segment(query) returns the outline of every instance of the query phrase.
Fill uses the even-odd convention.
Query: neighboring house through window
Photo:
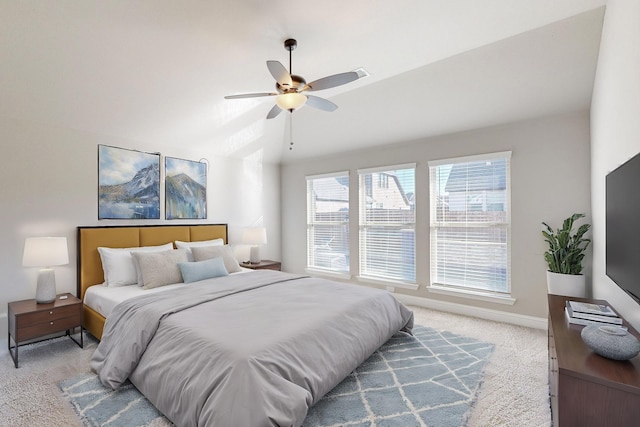
[[[431,286],[463,291],[479,292],[507,296],[510,292],[510,164],[511,151],[484,155],[442,160],[429,162],[430,186]]]
[[[360,274],[362,278],[378,279],[410,283],[415,283],[415,211],[414,207],[415,179],[415,163],[393,166],[358,170],[359,178],[359,230]]]
[[[337,172],[339,173],[307,176],[307,269],[317,269],[347,274],[349,273],[349,172]]]

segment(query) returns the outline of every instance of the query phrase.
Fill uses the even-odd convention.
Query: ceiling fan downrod
[[[289,65],[289,74],[292,74],[292,52],[297,46],[297,41],[294,39],[289,39],[285,40],[284,45],[285,49],[289,51],[289,60],[290,58]]]

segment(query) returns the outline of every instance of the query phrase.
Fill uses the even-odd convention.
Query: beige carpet
[[[523,427],[540,427],[551,426],[551,417],[549,403],[548,372],[548,340],[546,331],[534,329],[463,316],[415,307],[411,307],[414,311],[417,323],[496,344],[494,353],[486,366],[484,381],[480,388],[477,401],[468,421],[468,427],[506,426]]]
[[[547,352],[546,331],[537,330],[415,307],[411,307],[416,314],[416,323],[497,344],[485,371],[485,377],[468,423],[468,427],[503,426],[521,426],[534,427],[551,426],[548,393]],[[0,358],[0,426],[24,427],[41,426],[81,426],[80,422],[70,406],[62,396],[56,384],[61,380],[89,370],[88,361],[96,346],[96,341],[85,335],[85,347],[83,351],[67,337],[31,345],[20,348],[20,369],[15,369],[12,361],[5,349]]]

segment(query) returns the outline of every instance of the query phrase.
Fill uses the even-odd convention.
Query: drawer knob
[[[53,325],[54,324],[53,320],[51,323],[50,321],[50,325]]]
[[[49,314],[52,315],[53,313],[53,311],[50,311]]]

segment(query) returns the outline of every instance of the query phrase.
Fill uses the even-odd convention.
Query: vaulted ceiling
[[[588,108],[590,103],[606,0],[340,0],[317,1],[205,0],[80,0],[26,1],[0,0],[0,115],[132,140],[138,148],[175,154],[176,147],[233,157],[257,156],[267,162],[291,162],[314,157]],[[324,76],[364,67],[371,75],[344,86],[315,93],[331,100],[340,107],[332,114],[307,107],[266,120],[274,98],[224,100],[226,94],[274,91],[274,81],[267,69],[265,60],[277,60],[288,66],[288,54],[282,42],[291,37],[298,40],[298,47],[293,53],[293,72],[311,81]],[[293,151],[288,150],[291,137],[295,143]]]

